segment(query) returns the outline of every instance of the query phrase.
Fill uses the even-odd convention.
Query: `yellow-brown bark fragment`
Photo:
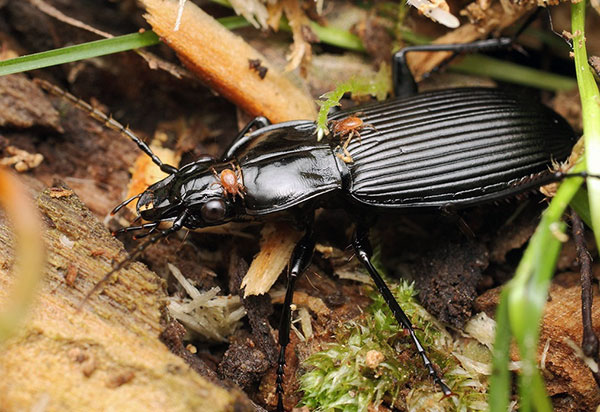
[[[311,97],[301,91],[285,77],[277,72],[262,55],[243,40],[225,28],[213,18],[205,13],[191,2],[186,3],[179,30],[174,32],[178,2],[173,0],[141,0],[149,13],[144,16],[152,26],[154,31],[176,52],[187,67],[196,74],[213,89],[250,114],[256,116],[265,116],[274,123],[292,120],[316,118],[315,106]],[[249,60],[259,60],[261,65],[267,69],[266,77],[262,78],[249,68]]]

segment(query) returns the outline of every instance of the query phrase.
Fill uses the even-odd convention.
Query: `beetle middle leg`
[[[416,95],[418,91],[416,83],[406,61],[406,54],[409,52],[435,52],[444,51],[455,53],[450,59],[459,53],[470,52],[478,52],[495,50],[511,46],[516,38],[536,19],[538,14],[543,9],[539,6],[535,13],[530,15],[521,27],[510,37],[495,38],[475,41],[467,43],[441,44],[416,45],[406,47],[395,53],[392,60],[392,78],[395,97],[406,97]]]
[[[311,262],[314,250],[315,244],[312,225],[310,225],[304,235],[294,249],[290,263],[288,277],[286,292],[279,327],[279,338],[280,352],[278,362],[276,381],[277,407],[277,411],[283,411],[283,399],[284,391],[283,384],[285,363],[285,351],[290,339],[289,338],[291,326],[291,306],[293,298],[295,283],[299,276],[304,272]]]
[[[260,116],[253,119],[240,131],[238,135],[233,141],[227,149],[226,149],[222,158],[222,161],[226,161],[230,160],[235,156],[235,152],[248,143],[253,139],[247,135],[252,128],[256,127],[258,130],[271,124],[271,123],[265,116]]]
[[[409,334],[430,375],[433,379],[440,387],[445,396],[451,396],[452,392],[435,370],[422,345],[416,335],[413,326],[411,322],[398,303],[390,290],[372,263],[371,258],[372,253],[370,243],[368,239],[368,229],[364,226],[358,225],[353,240],[353,245],[357,256],[361,262],[366,268],[381,294],[398,322]]]

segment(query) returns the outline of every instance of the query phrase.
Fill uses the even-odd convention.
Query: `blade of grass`
[[[570,205],[576,212],[582,220],[588,227],[592,227],[591,213],[590,211],[588,197],[588,193],[586,189],[582,187],[575,195],[571,201]]]
[[[462,73],[479,75],[483,74],[494,79],[541,89],[556,91],[566,91],[574,89],[578,84],[575,79],[505,61],[478,54],[473,55],[468,55],[450,66],[451,70]]]
[[[573,45],[576,72],[582,107],[582,112],[586,159],[587,159],[587,172],[591,175],[600,175],[600,94],[589,65],[585,44],[584,28],[585,24],[585,2],[572,3],[572,19]],[[590,178],[587,183],[592,226],[595,236],[596,244],[600,246],[600,179]]]
[[[489,407],[491,412],[505,412],[509,409],[509,405],[511,394],[511,383],[509,367],[510,359],[510,345],[512,338],[512,334],[510,328],[510,322],[508,312],[508,298],[509,290],[506,286],[502,291],[500,297],[500,301],[496,313],[496,332],[492,360],[492,374],[490,378]]]
[[[115,53],[157,44],[159,40],[158,36],[152,31],[146,31],[142,33],[135,33],[86,43],[19,57],[10,60],[0,61],[0,75],[5,75],[52,66]]]

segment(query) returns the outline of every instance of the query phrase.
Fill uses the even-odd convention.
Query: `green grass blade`
[[[157,44],[159,40],[158,36],[152,31],[146,31],[142,33],[135,33],[91,42],[82,44],[19,57],[10,60],[0,61],[0,75],[5,75],[52,66],[115,53]]]
[[[575,79],[540,70],[497,59],[482,55],[467,55],[462,60],[455,63],[450,66],[451,70],[467,74],[484,75],[497,80],[534,87],[547,90],[558,91],[565,91],[574,89],[577,85]]]
[[[584,30],[586,1],[572,3],[572,25],[575,65],[578,84],[582,106],[582,113],[585,144],[585,150],[587,162],[587,170],[590,175],[600,175],[600,94],[589,65],[585,44],[585,37]],[[600,179],[590,178],[587,182],[589,203],[592,225],[597,245],[600,245]]]
[[[251,26],[251,25],[244,17],[235,15],[233,16],[228,16],[216,19],[221,24],[226,28],[230,30],[233,30],[246,27]]]
[[[582,187],[578,191],[573,198],[570,203],[571,206],[576,212],[587,226],[591,228],[592,227],[591,214],[590,210],[589,205],[588,193],[586,189]]]
[[[505,287],[501,293],[500,301],[496,313],[496,332],[492,360],[492,368],[493,372],[490,378],[489,405],[491,412],[505,412],[508,410],[511,393],[511,380],[509,368],[510,359],[509,355],[510,351],[510,345],[512,337],[508,312],[508,297],[509,289]]]

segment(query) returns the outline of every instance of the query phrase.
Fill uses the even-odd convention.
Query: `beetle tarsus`
[[[104,286],[113,275],[125,267],[133,261],[149,246],[156,243],[161,239],[166,237],[170,234],[182,229],[188,216],[188,210],[186,209],[176,219],[171,227],[158,233],[140,245],[125,259],[120,262],[98,282],[94,286],[85,296],[77,308],[77,311],[80,311],[84,305],[89,299],[92,296]]]

